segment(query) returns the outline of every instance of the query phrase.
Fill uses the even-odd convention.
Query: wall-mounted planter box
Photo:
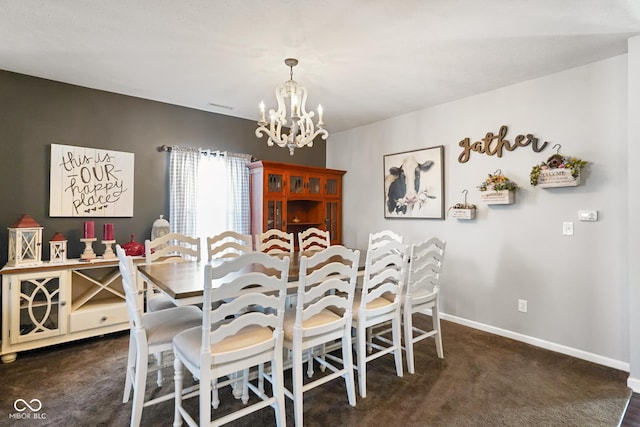
[[[492,190],[488,190],[480,192],[482,201],[487,204],[513,204],[515,201],[515,191],[505,190],[496,191]]]
[[[573,177],[570,169],[562,168],[555,168],[551,169],[540,170],[537,186],[543,188],[560,187],[577,186],[580,182],[580,175]]]
[[[476,209],[474,208],[469,209],[459,208],[452,208],[451,213],[451,217],[463,220],[467,220],[474,219],[476,215]]]

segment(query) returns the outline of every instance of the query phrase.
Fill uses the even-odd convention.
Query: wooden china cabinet
[[[310,227],[315,227],[330,231],[332,244],[342,244],[342,177],[346,171],[265,161],[257,161],[249,165],[251,176],[251,226],[253,236],[268,229],[275,228],[296,234]]]

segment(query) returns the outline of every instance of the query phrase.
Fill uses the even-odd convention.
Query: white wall
[[[629,285],[629,313],[630,333],[629,337],[631,374],[628,383],[636,392],[640,392],[640,264],[638,260],[640,256],[640,224],[637,220],[637,214],[640,210],[640,193],[636,187],[640,180],[640,170],[637,166],[637,161],[640,157],[640,36],[630,39],[628,49],[628,74],[629,78],[628,103],[628,175],[629,189],[628,194],[629,206],[628,210],[629,214],[628,239],[629,243],[629,253],[628,257],[629,269],[628,281]]]
[[[622,369],[629,369],[629,319],[627,273],[627,215],[627,54],[595,63],[351,130],[331,135],[327,144],[327,167],[347,170],[344,180],[343,232],[345,245],[366,247],[368,233],[387,228],[403,234],[409,244],[434,235],[447,240],[442,309],[448,318]],[[445,145],[445,207],[463,201],[462,190],[469,190],[468,201],[480,206],[476,221],[385,219],[383,209],[383,155],[429,147]],[[560,153],[589,161],[579,187],[542,189],[529,186],[530,169],[554,153],[553,144],[561,144]],[[508,125],[507,139],[512,142],[517,135],[530,133],[549,144],[543,152],[537,154],[528,146],[504,153],[502,158],[474,153],[466,164],[458,163],[459,141],[467,137],[475,141],[482,139],[487,132],[497,133],[501,125]],[[487,175],[498,169],[521,186],[514,205],[490,207],[481,203],[477,186]],[[597,209],[599,214],[598,222],[578,222],[579,209]],[[562,236],[562,221],[575,222],[575,233],[573,237]],[[528,299],[528,313],[517,312],[518,299]]]

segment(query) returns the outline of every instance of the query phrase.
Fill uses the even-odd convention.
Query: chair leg
[[[157,383],[158,387],[162,387],[163,381],[163,376],[161,366],[162,368],[163,358],[162,353],[156,353],[155,356],[157,363],[158,370],[157,373]]]
[[[233,396],[237,399],[241,399],[243,396],[243,382],[246,381],[241,371],[231,373],[231,378],[236,380],[231,384],[231,386],[233,392]]]
[[[260,393],[264,393],[264,363],[263,365],[262,363],[258,365],[258,389]]]
[[[356,327],[356,353],[357,361],[358,381],[359,389],[361,397],[366,398],[366,361],[368,352],[367,350],[369,346],[367,346],[368,339],[367,337],[369,328],[365,328],[362,324]]]
[[[406,307],[404,313],[404,327],[405,343],[405,347],[407,362],[407,368],[410,375],[415,373],[414,365],[413,344],[413,335],[412,316],[411,307]]]
[[[307,374],[308,378],[312,377],[314,373],[314,361],[313,357],[314,353],[314,348],[309,348],[308,351],[308,357]]]
[[[286,427],[286,419],[285,404],[283,367],[282,354],[275,353],[274,358],[271,364],[272,390],[274,396],[276,400],[274,407],[277,427]],[[264,372],[261,368],[262,374]]]
[[[324,361],[325,360],[326,348],[326,343],[322,343],[320,346],[320,353],[319,358]],[[326,368],[327,367],[323,364],[319,364],[321,365],[319,367],[321,372],[325,372]]]
[[[123,403],[128,402],[131,394],[131,390],[133,385],[133,381],[136,369],[135,370],[136,356],[136,344],[132,338],[130,338],[126,371],[125,386],[124,385]]]
[[[303,427],[303,372],[304,368],[303,363],[303,356],[302,351],[294,350],[293,353],[293,364],[292,368],[293,380],[293,396],[295,425],[299,427]]]
[[[134,390],[132,409],[131,426],[136,427],[140,425],[145,395],[146,387],[148,356],[145,352],[137,351],[136,365],[133,382],[134,382],[133,386]]]
[[[342,340],[342,347],[343,367],[346,371],[343,375],[345,379],[349,403],[352,407],[356,405],[355,385],[353,371],[352,349],[351,332],[351,327],[346,327]]]
[[[218,392],[217,378],[213,378],[211,382],[212,383],[211,388],[211,406],[216,410],[219,406],[220,402]],[[235,382],[232,386],[233,387],[235,386]],[[234,390],[234,396],[235,394],[235,388]]]
[[[242,402],[246,405],[249,400],[249,390],[248,386],[249,382],[249,375],[250,371],[249,368],[245,368],[242,372],[242,379],[241,377],[242,385]]]
[[[211,400],[212,392],[212,382],[217,382],[217,378],[212,378],[208,375],[202,375],[200,379],[199,402],[199,426],[205,426],[203,425],[209,426],[211,423],[211,414],[212,404]]]
[[[394,356],[396,368],[397,376],[402,378],[403,374],[402,352],[401,337],[401,321],[400,312],[398,311],[392,321],[392,338],[394,349]]]
[[[174,419],[173,426],[178,427],[182,425],[182,416],[180,410],[182,406],[183,375],[183,367],[180,360],[177,356],[174,360],[174,385],[175,389],[174,410]]]
[[[443,358],[443,352],[442,337],[438,304],[436,303],[432,309],[432,319],[433,327],[437,332],[435,339],[437,354],[439,358]]]

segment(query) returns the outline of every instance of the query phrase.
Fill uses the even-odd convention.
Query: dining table
[[[203,303],[203,296],[205,269],[206,265],[216,266],[224,262],[224,259],[215,259],[210,261],[193,261],[138,264],[137,268],[142,280],[151,284],[170,298],[173,303],[178,306],[198,304]],[[316,251],[297,251],[291,254],[279,254],[273,256],[288,256],[292,258],[289,267],[287,292],[293,294],[297,291],[299,275],[300,260],[303,255],[310,256]],[[360,256],[358,262],[358,275],[363,274],[366,260],[366,250],[360,249]],[[212,288],[224,284],[225,279],[217,279],[212,282]]]

